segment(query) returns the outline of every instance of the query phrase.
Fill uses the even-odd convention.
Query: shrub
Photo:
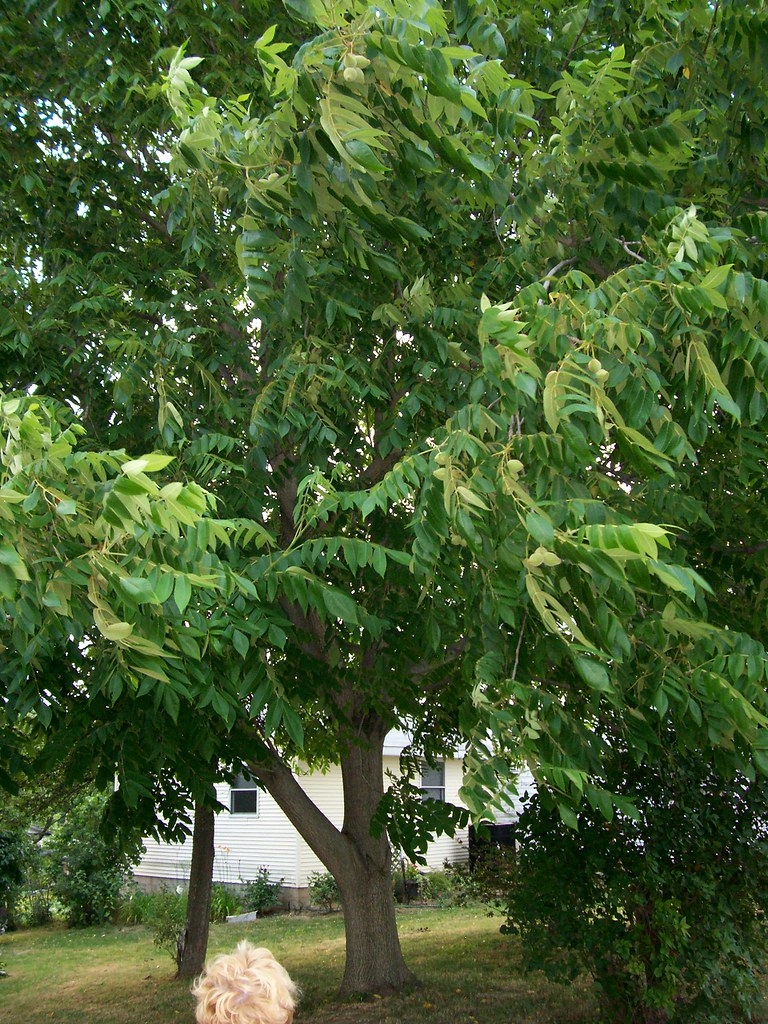
[[[128,875],[130,864],[136,860],[136,850],[126,852],[116,837],[103,835],[99,830],[106,802],[106,796],[97,794],[88,796],[72,808],[64,821],[56,825],[47,846],[49,867],[53,878],[53,894],[59,900],[68,923],[78,926],[103,923],[111,918],[119,905],[120,893]]]
[[[21,891],[25,865],[28,858],[28,842],[22,833],[12,830],[0,831],[0,931],[14,928],[16,924],[15,913],[16,903]]]
[[[263,913],[279,905],[283,878],[276,882],[270,881],[269,872],[266,867],[261,867],[257,870],[255,879],[245,881],[241,879],[242,887],[240,894],[240,899],[244,911]]]
[[[423,876],[421,894],[424,901],[436,902],[440,905],[447,906],[452,902],[453,892],[453,882],[451,876],[445,871],[432,871]]]
[[[158,892],[149,895],[146,901],[141,901],[145,918],[144,922],[152,931],[154,945],[167,952],[178,966],[180,954],[179,941],[185,926],[186,920],[187,895],[185,891],[180,892],[163,888]]]
[[[446,872],[452,884],[451,899],[454,906],[464,906],[482,903],[501,910],[505,907],[513,873],[516,869],[514,851],[509,847],[490,844],[484,848],[482,854],[471,866],[466,864],[447,865]]]
[[[326,912],[330,912],[341,905],[341,896],[335,880],[330,872],[314,872],[308,876],[308,887],[312,904],[318,906]]]
[[[640,812],[639,819],[618,812],[609,823],[586,806],[577,832],[563,827],[556,810],[535,796],[518,822],[519,862],[507,895],[508,930],[521,934],[523,955],[530,968],[542,968],[550,978],[568,982],[581,970],[590,970],[601,989],[608,1018],[623,1024],[733,1024],[747,1020],[761,998],[762,971],[768,957],[768,940],[764,925],[768,899],[768,780],[724,780],[698,755],[673,752],[663,765],[639,767],[616,758],[605,781],[610,790],[632,796]]]
[[[146,924],[150,916],[150,908],[154,895],[141,889],[135,881],[131,879],[122,887],[116,916],[122,924],[135,925]]]

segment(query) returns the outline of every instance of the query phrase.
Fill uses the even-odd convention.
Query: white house
[[[308,905],[307,882],[311,872],[326,870],[269,794],[256,788],[252,782],[240,778],[232,785],[217,785],[217,798],[228,809],[216,815],[214,881],[236,883],[254,878],[260,868],[267,867],[271,881],[282,881],[285,896],[293,907]],[[172,845],[145,840],[145,853],[133,873],[141,885],[151,888],[161,885],[175,886],[188,880],[192,846],[190,838],[185,843]],[[341,769],[335,766],[324,773],[308,773],[299,779],[303,788],[315,803],[338,828],[344,819]],[[426,795],[458,804],[463,762],[460,751],[456,757],[446,757],[437,770],[425,767],[421,782]],[[468,829],[463,829],[453,838],[444,836],[435,840],[428,849],[427,860],[431,869],[441,869],[445,863],[465,863],[468,859]],[[409,741],[406,734],[393,730],[387,736],[384,748],[384,773],[399,774],[399,756]]]

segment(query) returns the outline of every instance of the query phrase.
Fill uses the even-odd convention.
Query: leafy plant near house
[[[453,890],[453,881],[451,875],[446,871],[431,871],[424,875],[422,887],[422,896],[425,901],[436,903],[441,906],[446,906],[452,904]]]
[[[505,896],[508,930],[521,936],[524,961],[531,969],[542,969],[552,978],[568,982],[584,969],[590,971],[601,988],[607,1017],[619,1024],[741,1024],[763,1003],[768,947],[765,923],[768,908],[768,788],[765,778],[721,777],[707,759],[694,751],[681,752],[670,737],[666,757],[657,763],[637,765],[625,752],[613,757],[606,784],[636,804],[638,815],[618,810],[610,821],[585,810],[576,831],[563,829],[556,809],[546,795],[533,797],[518,823],[519,854]]]
[[[768,770],[766,659],[762,644],[707,619],[705,570],[720,562],[690,558],[684,539],[707,515],[690,482],[707,439],[722,438],[732,476],[760,479],[768,456],[766,220],[766,11],[761,3],[511,3],[462,0],[301,1],[278,7],[133,0],[63,6],[32,0],[2,19],[4,101],[0,217],[0,423],[0,635],[3,658],[0,770],[15,760],[18,729],[34,728],[52,756],[76,749],[78,766],[121,781],[117,802],[145,828],[184,832],[187,797],[206,793],[216,762],[244,763],[310,840],[343,891],[348,953],[344,992],[398,991],[415,981],[399,950],[392,903],[389,834],[416,856],[425,834],[454,824],[458,813],[419,804],[420,828],[407,828],[400,803],[382,804],[382,744],[390,726],[415,722],[425,754],[438,755],[462,735],[468,743],[466,800],[480,812],[523,756],[574,827],[581,807],[609,819],[623,800],[606,790],[600,762],[612,751],[603,723],[620,716],[620,732],[639,757],[657,752],[668,725],[688,747],[713,749],[730,774]],[[345,780],[345,830],[339,831],[305,795],[292,768],[339,763]],[[703,477],[713,496],[721,478]]]
[[[257,870],[253,879],[241,880],[241,887],[239,893],[239,898],[244,911],[263,913],[274,908],[279,905],[283,879],[272,882],[268,868],[261,866]]]
[[[213,883],[211,890],[211,904],[210,919],[212,923],[220,923],[225,921],[228,916],[240,913],[243,908],[242,900],[239,892],[234,886],[222,883]]]
[[[308,887],[312,904],[319,907],[326,912],[330,912],[341,907],[341,893],[334,877],[330,872],[313,872],[308,877]]]

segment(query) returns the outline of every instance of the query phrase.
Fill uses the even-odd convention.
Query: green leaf
[[[373,549],[373,555],[372,562],[374,570],[383,578],[386,574],[387,560],[386,554],[383,548],[378,546]]]
[[[192,588],[189,580],[186,575],[177,574],[175,578],[173,594],[175,602],[179,612],[183,613],[187,607],[191,598]]]
[[[563,823],[569,828],[575,831],[578,831],[578,818],[573,808],[569,805],[558,801],[557,806],[558,812]]]
[[[154,604],[158,604],[162,603],[159,599],[152,585],[148,579],[141,577],[123,577],[118,580],[118,584],[122,592],[132,601],[138,604],[147,603]]]
[[[236,628],[232,634],[232,643],[236,651],[244,659],[250,650],[250,643],[248,637],[238,630]]]
[[[165,468],[174,460],[174,456],[169,456],[156,453],[152,453],[136,459],[129,460],[121,465],[121,472],[129,476],[133,476],[146,473],[156,472]]]
[[[339,590],[325,586],[322,590],[322,598],[328,613],[333,617],[338,618],[351,624],[356,624],[358,621],[357,609],[355,603],[350,597]]]
[[[525,518],[526,527],[530,535],[541,545],[549,549],[554,546],[555,537],[553,524],[549,518],[535,512],[529,512]]]
[[[591,689],[608,693],[612,692],[613,688],[607,668],[601,663],[592,658],[581,656],[576,656],[573,661],[579,673]]]

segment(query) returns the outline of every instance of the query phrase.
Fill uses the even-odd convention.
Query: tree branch
[[[257,741],[260,757],[248,762],[249,770],[271,795],[286,816],[322,862],[336,875],[345,856],[345,840],[341,832],[314,803],[299,784],[295,776],[276,751],[265,743],[259,735]]]

